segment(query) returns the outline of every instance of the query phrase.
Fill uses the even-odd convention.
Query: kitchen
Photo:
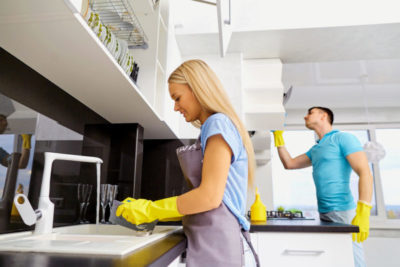
[[[341,18],[340,22],[332,21],[337,13],[312,1],[306,1],[288,10],[288,2],[262,4],[257,1],[249,1],[249,6],[232,8],[232,23],[237,22],[225,55],[221,59],[218,35],[217,11],[215,6],[189,1],[161,1],[156,11],[143,4],[134,6],[147,38],[148,49],[133,49],[131,53],[140,66],[136,88],[128,76],[118,70],[116,62],[80,16],[64,5],[70,1],[43,1],[43,5],[18,1],[13,4],[5,3],[1,9],[2,55],[2,72],[7,74],[2,80],[1,93],[43,115],[30,115],[34,124],[29,130],[38,140],[35,153],[50,151],[64,153],[100,156],[89,139],[99,130],[84,125],[112,123],[115,129],[102,129],[103,138],[114,144],[119,133],[133,134],[144,139],[144,153],[142,169],[131,170],[129,181],[112,176],[112,155],[109,160],[109,170],[101,174],[104,183],[136,184],[124,194],[139,194],[132,189],[142,187],[141,193],[153,199],[180,193],[184,190],[182,183],[173,185],[180,177],[174,176],[174,168],[159,180],[169,191],[157,188],[143,177],[158,175],[146,158],[146,152],[156,156],[160,145],[167,155],[173,155],[170,147],[179,144],[178,138],[187,143],[198,136],[198,130],[186,124],[173,110],[173,104],[167,92],[166,77],[184,59],[200,57],[213,67],[223,82],[238,113],[244,116],[251,129],[260,133],[284,127],[286,132],[305,130],[302,119],[308,107],[315,105],[329,106],[334,109],[338,128],[349,130],[368,130],[371,137],[377,139],[380,129],[399,129],[398,61],[400,54],[396,45],[399,35],[394,7],[371,3],[362,5],[366,10],[363,18],[359,13],[360,5],[349,6],[341,2],[335,3]],[[382,176],[385,170],[374,165],[376,213],[371,220],[371,238],[365,242],[366,257],[368,266],[383,262],[387,266],[395,266],[394,249],[398,243],[398,214],[391,217],[386,201],[391,199],[394,206],[399,205],[398,197],[390,193],[391,180]],[[306,201],[304,195],[312,195],[312,186],[303,195],[302,190],[286,192],[297,184],[288,184],[288,179],[280,183],[276,176],[294,176],[276,168],[276,154],[269,135],[256,135],[261,141],[256,156],[259,163],[256,174],[256,182],[267,210],[300,202],[301,206],[316,205],[313,199]],[[83,171],[77,166],[60,166],[60,180],[65,183],[93,182],[87,177],[83,182],[75,177]],[[30,181],[29,196],[31,201],[38,197],[41,175],[37,172]],[[55,220],[70,221],[72,208],[58,211],[56,207]],[[308,5],[321,9],[318,17],[297,15],[310,9]],[[282,95],[293,85],[292,92],[285,106],[281,104]],[[117,124],[138,123],[141,127],[120,130]],[[39,158],[32,170],[38,172],[43,160]],[[160,168],[170,168],[160,157]],[[140,149],[141,142],[130,144],[135,149]],[[251,105],[258,107],[261,112],[250,110]],[[66,187],[56,191],[70,191],[74,190]],[[266,78],[263,72],[270,73],[274,76]],[[237,9],[250,11],[242,15]],[[365,81],[359,77],[366,75],[370,78]],[[104,144],[104,150],[115,149]],[[88,166],[84,171],[94,175]],[[249,207],[254,199],[248,198]]]

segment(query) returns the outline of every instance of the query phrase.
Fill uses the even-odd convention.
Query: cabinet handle
[[[326,252],[323,250],[296,250],[286,249],[283,251],[283,255],[294,256],[318,256]]]

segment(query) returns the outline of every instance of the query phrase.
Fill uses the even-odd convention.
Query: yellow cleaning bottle
[[[258,188],[256,188],[256,198],[254,202],[251,207],[250,212],[250,217],[251,221],[258,222],[264,222],[267,220],[266,211],[266,207],[262,202],[260,199],[260,196],[258,192]]]

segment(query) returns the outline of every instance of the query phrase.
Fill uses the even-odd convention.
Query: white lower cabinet
[[[261,266],[286,266],[329,267],[334,266],[349,267],[354,267],[352,242],[350,233],[296,233],[290,232],[286,233],[278,232],[259,232],[251,234],[252,243],[259,257]]]

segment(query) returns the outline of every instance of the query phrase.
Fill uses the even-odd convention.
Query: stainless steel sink
[[[27,232],[7,234],[0,235],[0,251],[36,252],[84,254],[117,255],[122,256],[127,254],[150,243],[158,240],[180,229],[180,226],[156,226],[152,234],[144,236],[138,236],[138,233],[125,227],[117,225],[104,225],[86,224],[84,225],[79,225],[56,228],[54,228],[52,233],[48,234],[34,235],[33,232]]]

